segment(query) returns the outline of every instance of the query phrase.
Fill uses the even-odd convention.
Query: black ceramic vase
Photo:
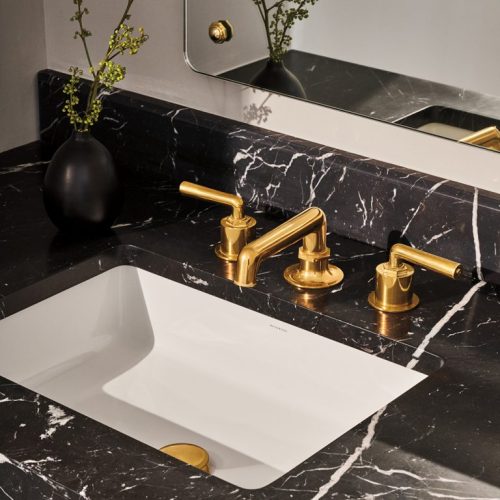
[[[64,232],[77,233],[92,233],[101,232],[109,229],[119,214],[122,204],[122,192],[115,165],[110,153],[105,146],[98,141],[88,132],[73,132],[72,136],[57,150],[52,159],[45,175],[43,187],[44,202],[48,216],[57,227]]]
[[[283,62],[275,62],[269,59],[266,64],[266,65],[253,79],[251,83],[258,87],[288,95],[305,99],[307,98],[306,93],[299,79],[289,70],[285,66]]]

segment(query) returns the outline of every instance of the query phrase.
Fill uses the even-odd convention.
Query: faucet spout
[[[263,260],[277,253],[302,240],[302,246],[299,251],[299,264],[287,268],[284,274],[286,280],[298,288],[310,289],[325,288],[336,285],[342,281],[343,277],[342,271],[329,263],[330,251],[326,243],[326,234],[327,226],[325,213],[320,209],[314,207],[306,210],[244,247],[239,254],[236,273],[235,284],[244,287],[251,287],[255,286],[258,271]]]

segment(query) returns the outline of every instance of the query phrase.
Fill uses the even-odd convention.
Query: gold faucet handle
[[[415,264],[453,279],[459,278],[463,272],[462,264],[401,244],[394,244],[391,249],[389,261],[378,265],[376,269],[376,290],[370,293],[368,300],[371,306],[378,310],[390,313],[395,313],[408,311],[416,307],[419,303],[419,297],[412,292],[412,283],[415,270],[408,262]]]
[[[244,246],[255,239],[255,232],[256,220],[252,217],[244,215],[244,201],[240,196],[216,190],[190,182],[185,181],[180,184],[179,190],[182,195],[217,203],[228,206],[232,208],[232,213],[221,220],[221,242],[217,246],[215,250],[217,256],[223,260],[232,262],[237,261],[239,253]]]

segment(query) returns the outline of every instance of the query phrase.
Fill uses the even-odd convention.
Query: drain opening
[[[206,450],[196,445],[185,443],[178,443],[165,446],[159,449],[162,452],[177,459],[186,463],[207,473],[210,473],[209,466],[209,456]]]

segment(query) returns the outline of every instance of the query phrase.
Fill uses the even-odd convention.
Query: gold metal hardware
[[[368,300],[371,306],[383,312],[394,313],[409,311],[417,306],[419,302],[418,296],[412,292],[412,283],[414,272],[414,268],[405,262],[410,262],[453,279],[457,279],[463,273],[463,268],[459,263],[401,244],[394,244],[391,249],[389,262],[378,265],[376,269],[376,290],[370,293]]]
[[[280,252],[302,239],[302,246],[299,250],[299,264],[288,267],[284,272],[284,279],[294,286],[301,289],[320,289],[335,286],[343,280],[343,272],[337,267],[329,263],[330,251],[326,244],[326,216],[320,208],[309,208],[253,242],[245,246],[240,253],[237,266],[235,283],[240,286],[247,287],[252,287],[256,285],[256,278],[258,270],[263,260],[270,256]]]
[[[466,143],[479,146],[497,151],[500,151],[500,132],[496,126],[492,126],[481,130],[470,135],[460,140],[459,142]]]
[[[329,289],[319,289],[315,290],[297,290],[297,291],[292,298],[293,302],[299,306],[317,312],[323,312],[331,296]]]
[[[244,215],[244,204],[243,199],[239,196],[223,192],[189,182],[182,182],[179,188],[181,194],[187,196],[217,203],[232,207],[232,214],[226,217],[221,220],[221,243],[216,247],[215,252],[218,257],[226,261],[233,262],[237,261],[239,253],[243,247],[255,239],[255,232],[256,220],[252,217]]]
[[[376,313],[376,332],[382,336],[392,340],[401,340],[406,339],[410,336],[411,324],[411,319],[409,315],[397,315],[384,312],[378,310]]]
[[[178,443],[165,446],[159,449],[160,451],[181,461],[186,463],[207,473],[210,473],[209,466],[209,456],[206,450],[196,445],[184,443]]]
[[[210,24],[209,29],[209,35],[212,41],[217,44],[222,44],[230,41],[233,37],[234,32],[233,28],[231,24],[228,20],[220,20],[214,22]]]
[[[225,261],[221,261],[221,269],[220,267],[221,272],[224,277],[225,278],[230,281],[234,281],[235,277],[236,268],[236,264],[235,262]]]

